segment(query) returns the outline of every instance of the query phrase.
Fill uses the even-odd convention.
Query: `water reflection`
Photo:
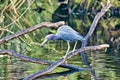
[[[120,71],[119,73],[120,69],[120,66],[119,68],[120,62],[119,63],[120,59],[120,55],[116,55],[118,56],[114,55],[119,53],[113,53],[109,52],[107,53],[98,54],[94,55],[98,57],[96,58],[95,56],[96,59],[93,60],[95,61],[91,63],[95,64],[92,66],[95,68],[97,75],[98,79],[101,80],[119,80],[120,76]]]
[[[120,78],[120,66],[119,68],[120,62],[120,56],[119,52],[117,53],[114,52],[114,53],[102,51],[93,51],[95,52],[91,51],[93,52],[87,52],[88,54],[89,62],[90,60],[91,64],[95,70],[96,71],[97,79],[100,80],[119,80]],[[0,69],[0,79],[5,80],[21,80],[25,77],[39,70],[42,70],[46,68],[47,66],[42,65],[28,62],[25,62],[18,59],[16,59],[12,57],[5,56],[2,58],[0,58],[1,59],[0,64],[1,64]],[[54,80],[58,79],[60,80],[64,79],[69,80],[90,80],[90,75],[89,70],[85,70],[87,71],[75,72],[75,71],[66,76],[67,75],[58,76],[58,74],[53,77],[53,75],[52,74],[52,78],[44,77],[44,79],[42,80]],[[75,56],[69,60],[68,59],[68,63],[76,66],[87,67],[83,65],[79,56]],[[45,57],[43,57],[49,61],[54,61],[60,59],[61,55],[62,54],[58,54],[50,53],[52,54],[48,56],[46,53],[46,55],[44,54]],[[65,71],[66,73],[65,69],[61,68],[58,68],[53,71],[54,73],[58,72],[57,73],[61,71]],[[56,58],[52,58],[52,56],[57,56]],[[48,57],[50,58],[45,58]]]

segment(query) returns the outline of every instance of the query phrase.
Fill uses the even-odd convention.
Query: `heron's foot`
[[[65,59],[66,57],[66,55],[62,57]]]
[[[76,50],[74,49],[70,52],[74,52]]]
[[[76,41],[73,49],[72,52],[75,51],[76,47],[78,41]]]
[[[66,59],[67,56],[66,55],[62,57],[64,58],[62,59]],[[67,64],[67,61],[64,61],[64,64]]]

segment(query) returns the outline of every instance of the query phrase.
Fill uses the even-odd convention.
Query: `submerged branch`
[[[1,39],[0,40],[0,44],[2,44],[9,41],[10,40],[11,40],[20,36],[28,33],[43,27],[53,27],[57,28],[58,27],[65,24],[64,21],[60,21],[60,22],[53,23],[47,22],[43,22],[39,24],[26,29],[20,31],[5,37]]]
[[[52,64],[44,70],[37,72],[31,75],[24,79],[22,80],[32,80],[36,78],[46,74],[50,72],[58,66],[62,64],[62,62],[63,64],[65,60],[70,58],[73,57],[73,56],[78,54],[84,51],[95,50],[97,50],[109,47],[109,45],[107,44],[102,44],[104,45],[92,46],[81,48],[69,53],[66,57],[67,58],[62,58],[60,59],[56,62]]]
[[[22,60],[32,62],[41,64],[50,65],[49,67],[44,70],[40,71],[41,72],[36,72],[36,73],[31,75],[24,79],[25,80],[29,80],[34,79],[38,77],[48,73],[49,72],[50,72],[57,67],[57,66],[66,68],[70,69],[74,69],[80,71],[81,69],[81,68],[73,66],[67,64],[63,64],[65,60],[66,60],[74,56],[75,55],[76,55],[81,52],[86,51],[93,50],[97,50],[109,47],[109,45],[108,44],[104,44],[102,45],[94,46],[90,46],[78,49],[73,52],[71,52],[67,55],[65,59],[63,58],[59,60],[56,62],[49,62],[41,60],[39,60],[25,56],[21,55],[22,54],[17,54],[15,51],[11,50],[0,50],[0,55],[9,54],[7,55],[13,56]]]
[[[36,63],[44,65],[50,65],[54,63],[55,62],[49,62],[44,60],[40,60],[35,58],[33,58],[26,56],[22,55],[18,53],[13,50],[0,50],[0,55],[4,55],[7,54],[7,55],[15,57],[20,59],[26,61],[34,63]],[[67,64],[62,64],[58,66],[60,67],[70,69],[79,70],[77,71],[81,70],[81,68],[76,66],[74,66]]]
[[[43,64],[43,65],[50,65],[53,64],[54,62],[48,62],[44,60],[39,60],[34,58],[31,58],[26,56],[24,56],[20,54],[15,52],[14,50],[0,50],[0,55],[5,55],[6,54],[18,58],[25,61],[24,61],[33,62],[33,63]],[[77,55],[79,52],[78,51],[86,51],[86,50],[99,50],[100,49],[106,48],[110,46],[106,44],[103,44],[103,45],[98,45],[98,46],[90,46],[90,47],[86,47],[86,48],[80,49],[80,50],[78,49],[78,50],[75,50],[75,52],[72,52],[71,53],[67,55],[66,59],[68,59],[71,58],[72,56]],[[60,64],[59,67],[67,68],[67,69],[74,69],[74,70],[78,70],[78,71],[82,69],[76,66],[72,66],[68,64]],[[77,51],[77,52],[76,52]]]

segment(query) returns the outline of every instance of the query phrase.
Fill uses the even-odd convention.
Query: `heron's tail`
[[[84,41],[86,39],[81,35],[79,35],[79,39],[80,41]]]

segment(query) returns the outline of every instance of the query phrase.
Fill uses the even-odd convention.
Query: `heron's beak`
[[[44,45],[48,40],[49,39],[45,39],[40,45],[40,47]]]

